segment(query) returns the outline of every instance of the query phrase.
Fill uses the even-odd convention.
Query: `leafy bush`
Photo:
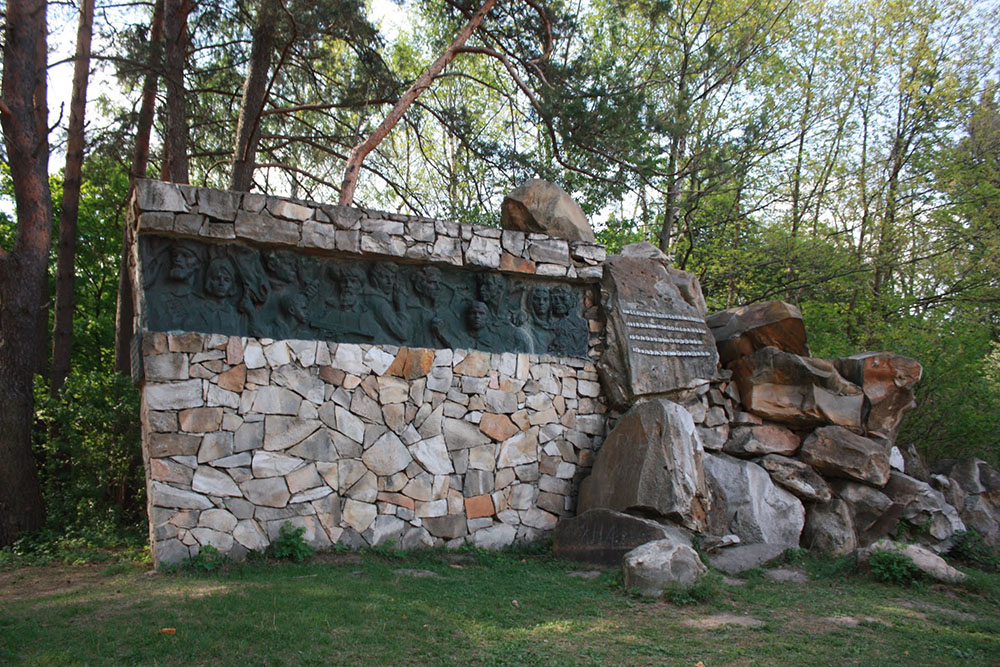
[[[959,561],[988,572],[1000,572],[1000,549],[988,543],[983,535],[974,529],[970,529],[966,531],[959,531],[954,536],[954,543],[949,555]]]
[[[117,373],[92,371],[70,374],[58,399],[51,398],[45,385],[36,386],[36,414],[41,426],[36,431],[35,448],[39,461],[39,473],[44,493],[50,530],[70,533],[81,530],[120,534],[145,521],[145,484],[142,460],[138,392],[127,378]]]
[[[278,538],[272,542],[268,548],[269,555],[275,558],[293,560],[297,563],[314,554],[314,550],[303,538],[305,527],[294,527],[290,522],[286,522],[282,525]]]
[[[872,576],[878,581],[889,584],[905,586],[911,585],[919,579],[921,572],[915,565],[910,557],[898,551],[890,550],[876,550],[871,555],[868,562]]]
[[[667,588],[664,593],[664,597],[670,602],[676,605],[687,605],[701,603],[716,598],[721,590],[722,576],[715,572],[708,572],[700,577],[690,586],[675,586]]]

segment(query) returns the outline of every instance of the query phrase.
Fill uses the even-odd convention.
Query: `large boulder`
[[[698,286],[694,277],[689,284],[670,271],[662,260],[624,254],[610,256],[605,263],[602,284],[602,301],[606,314],[606,349],[597,365],[606,395],[617,408],[625,410],[642,398],[660,396],[680,398],[709,383],[716,373],[718,357],[714,340],[690,294],[684,295]],[[688,286],[683,292],[679,284]]]
[[[837,497],[826,503],[818,503],[808,507],[801,542],[802,546],[808,549],[821,551],[832,555],[843,556],[852,553],[857,547],[857,540],[851,510],[847,503]]]
[[[829,485],[808,465],[798,460],[775,454],[770,454],[761,458],[758,462],[770,475],[774,481],[804,501],[826,503],[831,499],[832,495]]]
[[[625,554],[636,547],[649,542],[666,539],[690,545],[690,538],[679,528],[664,525],[654,521],[604,508],[588,509],[575,517],[560,519],[553,532],[553,552],[556,557],[607,565],[618,565]]]
[[[644,596],[657,597],[663,594],[666,589],[674,586],[687,587],[693,585],[698,577],[708,571],[692,546],[667,539],[662,539],[642,545],[628,552],[622,560],[622,567],[625,587],[629,590],[636,589]]]
[[[805,439],[799,454],[801,459],[826,477],[849,478],[879,487],[884,486],[889,478],[890,471],[888,451],[882,445],[839,426],[828,426],[817,429]]]
[[[764,543],[787,547],[797,547],[804,522],[805,511],[801,502],[789,492],[776,486],[763,468],[751,462],[734,458],[723,454],[717,455],[706,453],[703,458],[706,478],[711,492],[712,504],[709,514],[709,532],[718,535],[730,533],[737,535],[744,544]]]
[[[883,492],[896,503],[902,504],[904,508],[902,518],[916,526],[925,527],[927,534],[936,542],[941,542],[950,538],[958,531],[963,531],[966,527],[955,508],[946,502],[944,495],[926,483],[899,472],[893,470]]]
[[[859,432],[862,430],[862,415],[864,396],[860,388],[844,379],[829,361],[800,356],[769,346],[740,358],[730,366],[746,410],[768,420],[792,425],[801,429],[829,424],[840,425]]]
[[[723,451],[734,456],[751,457],[770,454],[793,455],[801,445],[801,438],[789,429],[776,424],[763,424],[761,425],[739,426],[731,430],[729,438],[723,447]]]
[[[716,340],[720,357],[720,362],[724,365],[764,347],[771,346],[786,352],[808,357],[809,352],[806,340],[806,333],[801,312],[794,305],[780,301],[770,301],[724,310],[711,314],[706,320]]]
[[[655,399],[637,405],[622,418],[607,437],[598,453],[591,475],[581,483],[578,502],[578,512],[601,507],[621,511],[628,511],[668,519],[693,530],[702,530],[709,503],[702,463],[703,449],[690,414],[679,405],[664,399]]]
[[[506,196],[501,205],[501,224],[504,229],[533,233],[540,233],[569,240],[595,242],[595,237],[585,214],[580,206],[559,185],[540,179],[529,179]]]
[[[941,557],[924,547],[914,544],[904,544],[885,539],[881,539],[857,552],[858,564],[864,565],[868,563],[872,555],[879,551],[886,551],[899,553],[910,558],[915,566],[923,573],[936,580],[948,583],[957,583],[966,579],[967,575],[947,564]]]
[[[835,495],[847,504],[854,526],[859,546],[866,546],[876,540],[889,534],[896,526],[903,513],[904,506],[893,502],[887,495],[872,487],[848,480],[835,480],[832,485]]]
[[[740,544],[722,549],[711,554],[708,558],[710,565],[714,568],[731,575],[762,567],[782,556],[789,547],[788,545],[760,543],[756,544]]]
[[[869,408],[865,420],[865,428],[869,434],[893,441],[905,412],[916,406],[912,391],[922,377],[922,367],[916,360],[895,354],[871,352],[835,359],[834,364],[843,377],[862,388]]]
[[[652,260],[660,264],[665,270],[684,300],[701,314],[703,318],[707,315],[707,306],[698,277],[693,273],[681,270],[672,266],[668,257],[657,247],[646,241],[624,245],[619,253],[621,257]]]

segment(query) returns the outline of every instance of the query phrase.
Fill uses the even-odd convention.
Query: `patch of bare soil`
[[[682,625],[698,629],[709,630],[716,629],[726,625],[733,625],[750,628],[754,628],[763,626],[764,622],[749,616],[743,616],[732,614],[721,614],[717,615],[687,619],[681,622]]]
[[[0,572],[0,601],[9,601],[23,599],[36,599],[50,595],[71,592],[99,585],[109,578],[103,572],[107,564],[86,564],[84,565],[56,565],[23,567],[7,572]]]

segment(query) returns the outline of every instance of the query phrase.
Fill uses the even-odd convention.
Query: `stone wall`
[[[143,434],[154,562],[176,562],[210,545],[234,557],[266,547],[286,521],[306,529],[305,537],[318,548],[338,543],[356,547],[393,541],[405,547],[469,543],[490,547],[538,539],[552,529],[559,517],[572,512],[578,481],[586,475],[606,430],[606,410],[596,371],[603,328],[593,284],[601,275],[604,251],[599,245],[518,232],[147,181],[138,183],[129,218],[137,233],[257,247],[290,248],[331,257],[410,261],[539,276],[586,287],[583,310],[591,334],[588,359],[539,355],[258,338],[211,333],[147,331],[141,258],[134,255]]]

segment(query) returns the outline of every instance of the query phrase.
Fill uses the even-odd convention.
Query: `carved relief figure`
[[[534,351],[538,353],[547,353],[554,336],[551,315],[551,296],[548,287],[537,286],[533,289],[529,298],[531,331],[534,342]]]
[[[533,338],[521,328],[528,318],[522,310],[512,310],[508,303],[508,282],[502,275],[495,273],[480,273],[476,277],[479,300],[488,307],[492,321],[491,325],[496,331],[495,341],[498,349],[510,349],[530,352],[535,351]]]
[[[182,329],[193,324],[192,320],[198,306],[195,290],[196,280],[201,263],[199,247],[183,241],[175,241],[158,260],[154,259],[149,268],[153,281],[158,282],[162,294],[159,308],[151,310],[151,320],[154,326],[162,330]],[[165,272],[161,267],[165,258],[166,262]]]
[[[432,266],[426,266],[421,269],[414,271],[411,277],[412,287],[417,298],[415,303],[408,305],[408,313],[411,327],[410,332],[410,339],[415,346],[434,348],[440,347],[447,348],[456,347],[452,344],[454,327],[449,325],[451,317],[449,310],[450,305],[442,294],[441,270]]]
[[[559,285],[551,289],[551,307],[553,339],[548,349],[549,353],[562,356],[580,354],[586,352],[588,340],[588,326],[586,321],[577,313],[578,297],[567,285]]]
[[[387,341],[398,344],[403,344],[406,340],[409,327],[406,318],[406,309],[402,307],[401,294],[397,288],[398,276],[398,269],[396,265],[386,262],[378,262],[373,264],[369,272],[370,282],[372,288],[369,301],[369,306],[375,322],[384,334]]]
[[[205,277],[204,294],[201,299],[201,306],[195,314],[203,332],[224,333],[231,330],[241,330],[245,328],[245,319],[238,312],[234,298],[238,295],[237,273],[233,262],[225,256],[217,256],[209,262]]]
[[[371,313],[361,303],[364,274],[360,267],[356,265],[339,266],[337,271],[338,281],[340,310],[337,314],[335,329],[338,335],[349,341],[358,342],[369,342],[375,339],[375,326]]]
[[[481,301],[474,301],[469,304],[466,310],[466,321],[468,336],[468,347],[481,350],[503,349],[499,333],[494,325],[495,320],[487,304]]]

